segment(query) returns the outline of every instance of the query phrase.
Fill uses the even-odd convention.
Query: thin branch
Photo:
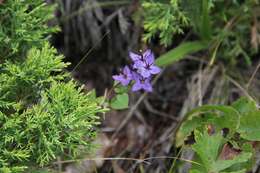
[[[259,62],[251,77],[247,85],[246,86],[247,90],[248,90],[251,84],[254,79],[256,74],[260,67],[260,62]]]
[[[256,100],[252,98],[246,90],[247,89],[245,89],[235,80],[229,76],[226,76],[226,78],[238,88],[243,92],[245,96],[252,100]]]
[[[180,120],[176,117],[175,117],[163,112],[161,112],[152,107],[152,105],[147,101],[149,100],[144,100],[144,103],[148,111],[149,111],[154,114],[164,117],[171,119],[174,121],[178,121],[177,122]]]
[[[200,163],[190,160],[177,157],[165,156],[157,156],[153,157],[148,157],[143,159],[129,158],[120,157],[116,158],[89,158],[81,159],[69,160],[53,162],[52,164],[57,165],[69,163],[72,163],[86,161],[96,161],[100,160],[107,161],[124,160],[131,161],[136,161],[136,162],[141,164],[142,163],[149,164],[149,165],[151,164],[150,160],[159,159],[174,159],[183,161],[188,162],[192,164],[197,164],[195,165],[203,166]]]
[[[107,31],[97,43],[96,41],[96,44],[88,51],[87,52],[83,57],[76,65],[71,72],[72,74],[79,66],[88,56],[97,46],[98,44],[99,46],[99,44],[105,37],[106,36],[111,32],[109,31]]]
[[[54,165],[59,165],[61,164],[72,163],[86,161],[98,161],[100,160],[107,161],[122,160],[135,161],[139,163],[151,164],[151,163],[143,159],[129,158],[119,157],[121,158],[89,158],[79,159],[69,160],[61,161],[53,162]]]

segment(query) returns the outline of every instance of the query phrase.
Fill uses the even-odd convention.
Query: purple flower
[[[133,73],[133,78],[135,81],[135,82],[132,88],[132,91],[138,91],[142,89],[148,92],[152,92],[153,88],[152,90],[152,86],[150,82],[151,78],[145,78],[141,76],[141,75],[137,73]]]
[[[154,64],[154,55],[151,50],[147,49],[142,55],[138,55],[134,53],[130,52],[129,56],[133,61],[134,63],[133,68],[138,70],[136,71],[143,76],[145,78],[147,78],[153,75],[160,73],[161,69],[155,65]]]
[[[153,89],[151,83],[152,76],[156,74],[160,73],[161,69],[154,64],[155,60],[154,55],[151,50],[146,50],[143,54],[139,55],[132,52],[128,53],[130,57],[133,62],[131,70],[128,66],[125,66],[121,73],[118,75],[114,75],[113,78],[114,80],[118,81],[124,86],[128,85],[133,79],[134,83],[132,87],[132,91],[136,91],[143,90],[148,92],[152,92]]]
[[[121,73],[118,75],[116,75],[112,76],[114,80],[118,81],[124,86],[128,85],[133,78],[132,73],[128,66],[125,66]]]

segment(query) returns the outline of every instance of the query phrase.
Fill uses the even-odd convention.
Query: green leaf
[[[250,160],[252,156],[252,153],[248,152],[243,152],[232,159],[228,160],[225,160],[219,159],[219,154],[222,147],[226,140],[222,137],[221,133],[213,134],[215,135],[210,135],[206,132],[203,132],[195,131],[195,139],[196,143],[192,145],[192,148],[196,153],[198,155],[202,165],[204,166],[207,171],[205,172],[219,173],[217,172],[223,171],[237,164],[241,164],[246,162]],[[196,172],[196,168],[194,169],[193,167],[193,171]]]
[[[256,104],[256,102],[245,97],[243,97],[239,99],[232,104],[233,109],[234,108],[242,114],[240,115],[242,115],[249,112],[253,111],[257,111],[258,110]]]
[[[173,49],[159,57],[156,61],[156,65],[161,66],[166,66],[171,64],[184,58],[186,55],[194,53],[204,49],[207,48],[207,42],[197,41],[193,41],[195,42],[187,42],[183,43],[177,47]]]
[[[191,22],[194,27],[195,32],[204,40],[210,40],[210,39],[212,35],[212,27],[210,19],[210,6],[212,6],[212,1],[206,0],[191,0],[193,1],[187,0],[182,0],[181,2],[183,7],[185,10],[185,11],[189,17]]]
[[[128,87],[127,86],[118,85],[115,87],[115,91],[117,94],[121,94],[129,92],[128,91]]]
[[[129,98],[127,93],[124,93],[122,94],[115,95],[117,96],[112,100],[111,105],[112,108],[118,110],[129,108],[128,107]]]
[[[216,120],[218,118],[216,114],[211,114],[209,113],[204,116],[200,116],[190,117],[192,118],[188,120],[183,122],[180,128],[176,134],[176,146],[180,146],[183,145],[185,139],[190,135],[192,131],[208,124],[213,124]]]
[[[240,125],[238,131],[239,132],[241,137],[247,140],[254,141],[260,141],[260,128],[259,124],[260,120],[260,111],[253,111],[255,112],[250,112],[241,117],[240,121]]]
[[[241,169],[243,170],[229,172],[219,172],[222,173],[246,173],[246,169]]]
[[[192,173],[202,173],[201,170],[193,169],[188,172]]]
[[[211,27],[210,23],[209,8],[209,4],[208,0],[203,0],[202,3],[202,16],[200,30],[200,34],[202,38],[202,39],[209,40],[211,36]]]
[[[216,125],[220,128],[230,128],[230,130],[234,130],[233,131],[238,128],[240,115],[238,111],[237,110],[230,106],[218,105],[206,105],[195,109],[188,114],[188,116],[199,114],[207,112],[218,112],[219,117],[221,117],[221,118],[216,120],[215,125]]]
[[[213,163],[216,161],[219,154],[220,147],[222,146],[224,142],[224,138],[219,134],[221,133],[210,136],[205,132],[202,133],[198,131],[195,131],[195,139],[196,143],[192,145],[192,149],[197,153],[203,164],[202,165],[208,170],[206,171],[210,171],[212,163]]]
[[[243,153],[242,153],[238,155],[234,158],[231,160],[218,160],[212,164],[212,170],[210,171],[214,172],[218,172],[226,169],[229,168],[234,165],[237,164],[241,163],[246,162],[252,157],[252,153],[245,152]]]
[[[191,132],[197,128],[203,126],[201,125],[209,124],[213,125],[218,129],[220,130],[224,128],[229,128],[230,130],[230,134],[234,133],[237,128],[238,128],[240,116],[239,112],[237,110],[230,106],[218,105],[205,105],[200,107],[193,110],[186,115],[186,120],[181,126],[176,135],[176,146],[180,146],[182,145],[184,140]],[[198,117],[203,114],[205,116],[203,117]],[[199,118],[194,118],[197,117]]]

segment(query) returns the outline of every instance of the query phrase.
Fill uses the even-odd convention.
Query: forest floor
[[[85,161],[80,165],[69,165],[66,169],[68,173],[81,173],[96,170],[106,173],[111,172],[119,173],[132,172],[150,172],[155,173],[168,172],[172,166],[180,165],[180,162],[174,158],[179,154],[180,148],[176,148],[174,144],[175,134],[185,114],[193,108],[203,104],[227,104],[242,96],[247,94],[250,89],[250,95],[260,99],[260,76],[253,73],[259,68],[257,59],[250,69],[241,64],[241,68],[234,69],[234,73],[225,74],[226,69],[221,63],[211,66],[202,58],[207,55],[203,52],[202,53],[187,57],[183,60],[163,69],[160,75],[154,79],[154,91],[148,94],[143,92],[135,93],[130,93],[130,103],[129,108],[123,111],[110,111],[101,117],[102,122],[96,143],[101,144],[97,151],[96,156],[91,156],[98,158],[119,158],[106,161]],[[137,50],[146,46],[139,44],[142,32],[141,26],[137,26],[130,22],[130,18],[137,4],[133,3],[125,7],[120,7],[104,9],[97,9],[89,10],[86,16],[75,17],[65,23],[61,23],[62,28],[62,32],[54,36],[53,43],[72,65],[68,70],[72,72],[72,76],[86,86],[86,90],[96,89],[98,96],[102,96],[112,87],[112,75],[118,72],[119,68],[128,61],[128,51],[133,50]],[[177,37],[173,45],[166,49],[160,46],[155,39],[150,46],[157,56],[174,47],[190,36],[188,31],[183,35]],[[191,152],[187,150],[188,155],[180,156],[189,160],[192,156]],[[77,4],[71,7],[72,11],[77,9],[80,4],[74,3]],[[124,31],[121,26],[124,21],[128,31]],[[185,167],[182,166],[182,172],[185,172]],[[238,76],[233,75],[238,72]],[[247,90],[243,89],[248,86]]]

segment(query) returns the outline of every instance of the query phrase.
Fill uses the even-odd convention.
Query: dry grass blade
[[[252,75],[250,78],[248,83],[246,87],[247,89],[248,90],[256,75],[258,70],[259,70],[260,66],[260,62],[259,62]]]
[[[109,34],[109,31],[105,33],[98,43],[95,43],[97,44],[93,46],[83,57],[76,65],[71,72],[71,73],[75,72],[75,71],[79,66],[88,56],[95,48],[105,37],[106,36]]]
[[[229,76],[226,76],[227,79],[232,83],[239,89],[241,90],[244,95],[248,98],[252,100],[256,100],[251,97],[253,96],[250,96],[248,92],[245,90],[247,89],[245,89],[235,80]]]
[[[153,107],[149,102],[148,100],[144,100],[144,103],[148,111],[152,113],[166,118],[170,119],[174,121],[178,121],[177,122],[180,120],[176,117],[172,116],[171,115],[160,111],[155,109],[154,107],[153,109]]]
[[[188,91],[189,91],[187,99],[184,102],[182,109],[180,113],[181,118],[183,118],[187,112],[188,112],[195,107],[203,103],[202,101],[207,92],[210,87],[210,85],[214,80],[216,76],[219,69],[219,68],[220,67],[216,66],[212,68],[208,67],[202,70],[203,71],[198,71],[197,73],[193,75],[191,80],[187,85]],[[202,84],[203,81],[203,86]]]
[[[73,163],[82,161],[86,161],[90,160],[95,161],[95,160],[112,161],[121,160],[134,161],[138,163],[139,164],[143,163],[147,164],[151,164],[151,160],[158,159],[174,159],[184,161],[189,163],[194,164],[201,166],[201,164],[197,162],[191,160],[183,159],[178,157],[164,156],[157,156],[153,157],[148,157],[143,159],[129,158],[120,157],[114,158],[87,158],[81,159],[69,160],[53,162],[54,165],[57,165],[69,163]]]
[[[81,159],[69,160],[61,161],[53,162],[54,165],[58,165],[63,164],[72,163],[84,161],[95,161],[99,160],[106,161],[112,161],[121,160],[132,161],[136,161],[138,163],[152,164],[146,160],[150,160],[148,159],[142,159],[130,158],[118,157],[116,158],[87,158]]]

